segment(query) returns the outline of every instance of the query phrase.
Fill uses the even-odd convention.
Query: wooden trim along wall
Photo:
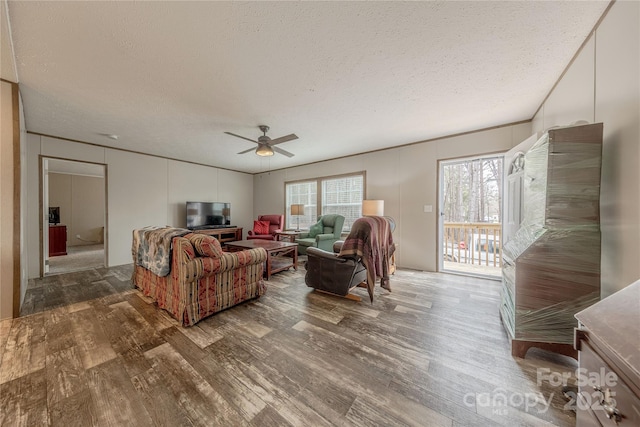
[[[1,126],[2,130],[0,138],[0,190],[2,201],[0,208],[0,250],[1,254],[0,283],[0,319],[16,318],[20,313],[21,267],[21,166],[20,100],[18,84],[3,79],[0,83],[1,103]]]
[[[39,266],[39,277],[44,277],[45,272],[44,263],[45,256],[44,252],[45,248],[44,243],[44,226],[43,228],[44,204],[43,197],[44,185],[43,156],[40,154],[38,157],[38,167],[39,177],[38,181],[39,195],[38,216],[39,230],[39,245],[40,249]]]
[[[21,280],[21,159],[20,126],[19,91],[19,87],[17,83],[7,81],[3,79],[3,82],[11,85],[12,123],[12,142],[13,180],[12,203],[13,203],[12,234],[12,314],[14,318],[19,316],[20,312]]]
[[[3,202],[2,214],[4,218],[2,222],[3,257],[1,287],[0,291],[5,302],[0,309],[1,318],[18,317],[20,312],[21,257],[21,179],[20,128],[20,94],[18,84],[2,78],[3,92],[3,102],[9,111],[3,111],[2,116],[3,123],[6,127],[3,133],[2,149],[3,155],[3,178],[7,180],[3,188]]]

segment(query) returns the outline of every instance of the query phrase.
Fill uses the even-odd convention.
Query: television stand
[[[202,234],[216,237],[216,238],[223,246],[225,242],[228,242],[242,240],[243,231],[243,227],[227,226],[223,227],[198,229],[192,230],[193,233]]]

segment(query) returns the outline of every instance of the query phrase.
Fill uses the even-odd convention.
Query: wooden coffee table
[[[263,248],[266,250],[267,254],[265,273],[266,279],[269,280],[270,276],[275,273],[286,270],[292,267],[297,271],[297,263],[298,255],[297,250],[298,244],[294,243],[254,239],[252,240],[244,240],[227,242],[225,246],[229,251],[237,251],[246,249]]]

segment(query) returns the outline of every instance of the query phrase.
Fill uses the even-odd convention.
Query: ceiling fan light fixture
[[[253,151],[258,155],[262,157],[268,157],[273,156],[276,152],[290,158],[295,155],[281,148],[272,146],[297,139],[298,139],[297,135],[291,134],[274,139],[272,139],[265,134],[269,129],[269,127],[265,125],[260,125],[259,127],[263,134],[256,140],[229,132],[223,132],[226,134],[258,144],[258,146],[255,150],[252,148],[242,151],[236,154],[244,154]]]
[[[260,144],[256,150],[256,154],[263,157],[273,156],[274,155],[274,151],[273,150],[269,145],[265,144]]]

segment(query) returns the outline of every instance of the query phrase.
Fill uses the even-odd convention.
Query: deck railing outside
[[[454,262],[489,267],[502,267],[501,248],[501,223],[457,223],[449,222],[444,224],[443,243],[444,246],[443,251],[444,261]]]

